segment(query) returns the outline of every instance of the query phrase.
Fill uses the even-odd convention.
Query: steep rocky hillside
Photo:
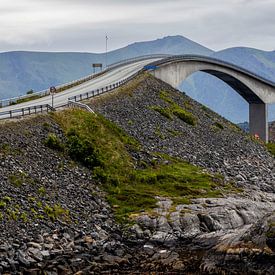
[[[98,249],[102,249],[103,242],[107,245],[109,241],[113,241],[117,238],[111,238],[111,234],[115,234],[117,227],[112,216],[110,207],[104,200],[104,195],[92,178],[90,170],[78,164],[59,150],[58,146],[52,146],[49,137],[54,136],[64,141],[65,137],[60,126],[50,116],[41,116],[19,122],[0,124],[0,183],[1,187],[0,196],[0,217],[1,221],[0,228],[1,232],[0,241],[0,272],[22,270],[35,268],[31,274],[38,274],[39,270],[50,270],[65,274],[78,270],[85,263],[90,262],[93,255],[98,254]],[[55,151],[48,147],[55,147]],[[77,251],[74,256],[73,251]]]
[[[114,274],[140,272],[170,272],[192,274],[271,274],[275,272],[274,261],[275,257],[274,230],[275,219],[274,172],[274,159],[264,146],[218,115],[165,84],[147,75],[141,75],[133,81],[111,93],[93,99],[87,103],[96,111],[95,115],[82,110],[70,109],[46,115],[0,124],[0,217],[1,221],[0,252],[0,273],[25,274],[89,274],[109,273]]]
[[[263,145],[253,140],[239,128],[205,107],[166,84],[149,76],[143,77],[138,79],[129,87],[115,93],[98,98],[92,101],[90,105],[95,110],[116,123],[132,136],[136,138],[149,152],[159,152],[178,157],[192,163],[206,168],[211,172],[221,173],[229,180],[233,180],[242,187],[246,186],[251,189],[273,191],[275,187],[274,166],[274,161],[267,151],[263,149]],[[173,114],[175,107],[194,118],[195,125],[186,124],[177,114]]]
[[[264,145],[248,136],[238,128],[218,115],[162,82],[148,76],[142,76],[118,91],[92,100],[90,106],[117,124],[142,144],[147,152],[173,156],[205,168],[209,172],[222,174],[226,181],[233,182],[240,189],[240,193],[234,192],[224,198],[210,198],[205,194],[204,198],[192,200],[192,204],[176,205],[170,198],[158,197],[158,206],[153,212],[136,214],[135,219],[138,225],[132,227],[138,238],[149,238],[148,250],[153,251],[155,243],[171,243],[175,245],[179,240],[192,240],[191,245],[195,243],[197,248],[207,247],[212,249],[199,260],[200,270],[207,272],[241,272],[245,273],[254,272],[259,273],[269,271],[274,272],[274,249],[271,253],[268,247],[272,242],[265,237],[274,235],[267,233],[269,226],[274,225],[275,179],[275,172],[274,159],[267,151]],[[245,259],[250,266],[245,266],[239,262]],[[249,248],[253,247],[257,253],[251,253]],[[266,256],[260,257],[256,255],[263,252]],[[255,223],[260,220],[259,224]]]

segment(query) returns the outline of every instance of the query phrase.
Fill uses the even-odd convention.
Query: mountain
[[[30,52],[7,52],[5,53],[0,53],[0,98],[7,98],[24,94],[31,89],[37,91],[45,89],[52,85],[57,85],[71,81],[89,74],[92,72],[91,63],[105,63],[105,53],[98,54],[90,53],[64,53]],[[263,76],[268,79],[275,81],[275,51],[268,52],[250,48],[240,47],[226,49],[218,52],[214,52],[207,48],[182,36],[169,36],[161,39],[150,41],[134,43],[120,49],[115,50],[108,53],[108,64],[109,64],[125,59],[143,55],[160,53],[167,54],[195,54],[212,56],[236,64]],[[234,122],[242,122],[248,120],[248,105],[244,99],[231,88],[220,80],[208,74],[199,72],[192,75],[180,85],[180,89],[196,100],[206,105],[220,114]],[[275,120],[275,105],[271,105],[269,109],[269,120]]]
[[[181,84],[180,88],[185,91],[188,95],[214,110],[220,114],[234,122],[248,121],[248,104],[243,98],[230,87],[219,79],[205,73],[200,72],[194,74]],[[210,56],[230,62],[247,69],[275,82],[275,51],[268,52],[250,48],[241,47],[231,48],[211,54]],[[275,120],[275,105],[269,105],[269,120]]]
[[[140,42],[135,43],[123,48],[117,50],[110,53],[112,56],[116,56],[118,60],[123,56],[125,58],[129,58],[143,55],[160,53],[176,55],[181,54],[190,54],[209,55],[213,53],[213,51],[189,39],[182,36],[170,36],[155,40],[154,41]]]
[[[45,89],[52,85],[56,85],[71,81],[89,74],[92,72],[91,63],[105,63],[105,53],[98,54],[88,53],[61,53],[39,52],[27,52],[21,51],[19,52],[6,52],[0,54],[0,98],[7,98],[24,94],[31,89],[37,91]],[[110,64],[125,59],[148,54],[188,54],[192,53],[204,55],[210,55],[213,51],[194,42],[182,36],[170,36],[152,41],[140,42],[132,44],[120,49],[112,51],[108,53],[108,64]]]

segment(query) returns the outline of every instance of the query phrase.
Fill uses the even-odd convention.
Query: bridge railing
[[[245,68],[235,64],[229,62],[224,60],[218,59],[214,57],[205,56],[199,55],[177,55],[173,56],[170,56],[166,58],[150,63],[150,65],[154,65],[159,66],[166,63],[171,62],[173,62],[179,60],[179,61],[190,60],[206,62],[208,62],[212,63],[216,65],[227,66],[225,67],[229,68],[233,69],[250,76],[273,87],[275,87],[275,82],[274,82],[270,79],[268,79],[255,73],[250,71]]]
[[[124,60],[113,63],[107,67],[109,68],[107,69],[113,69],[117,67],[122,66],[136,62],[150,59],[167,58],[171,56],[172,55],[164,54],[153,54],[149,55],[146,55],[138,57],[131,58]]]
[[[116,68],[129,64],[140,61],[151,59],[168,57],[170,55],[160,54],[155,54],[153,55],[146,55],[138,57],[127,59],[117,62],[114,63],[110,65],[104,70],[101,72],[89,75],[67,83],[56,86],[56,88],[57,92],[61,92],[68,89],[79,85],[102,75]],[[49,89],[44,90],[16,97],[4,99],[0,100],[0,108],[16,104],[21,101],[30,99],[33,97],[37,98],[39,97],[43,97],[49,95],[50,93]]]
[[[99,89],[93,90],[89,92],[84,93],[73,96],[69,98],[68,97],[68,102],[66,104],[62,104],[55,108],[62,108],[74,105],[80,107],[86,104],[82,104],[78,102],[80,101],[94,97],[104,93],[109,92],[117,88],[126,83],[138,75],[139,71],[129,77]],[[39,113],[52,111],[56,110],[53,107],[48,104],[44,104],[42,105],[38,105],[27,107],[15,109],[3,112],[0,112],[0,120],[12,118],[25,116]]]
[[[88,92],[83,93],[73,96],[69,98],[68,99],[69,103],[71,101],[77,102],[91,98],[111,91],[115,89],[128,82],[139,74],[139,72],[137,72],[129,77],[109,85],[101,88],[99,89],[92,90]]]
[[[0,112],[0,120],[12,118],[25,116],[35,114],[52,111],[54,111],[54,108],[48,104],[41,104],[43,105],[38,105],[22,108],[15,109],[3,112]]]

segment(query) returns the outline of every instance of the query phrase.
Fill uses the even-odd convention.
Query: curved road
[[[157,58],[155,59],[151,59],[140,61],[119,67],[111,70],[100,76],[81,84],[54,95],[54,108],[64,105],[68,102],[68,98],[77,95],[105,87],[127,78],[139,71],[146,65],[154,61],[160,60]],[[0,109],[0,113],[5,112],[12,110],[15,110],[32,106],[46,104],[52,105],[52,96],[50,95],[38,99],[23,103],[4,107]]]

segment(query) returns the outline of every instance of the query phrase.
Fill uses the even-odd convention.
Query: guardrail
[[[130,64],[135,62],[140,61],[151,59],[160,58],[167,58],[171,56],[172,55],[164,54],[153,54],[151,55],[146,55],[138,57],[136,57],[120,61],[114,63],[108,66],[108,69],[113,69],[122,65],[124,66],[125,65]]]
[[[5,119],[11,118],[20,117],[33,114],[41,113],[45,112],[54,111],[54,108],[48,104],[44,104],[42,105],[38,105],[22,108],[11,110],[3,112],[0,112],[0,120]]]
[[[140,61],[157,58],[164,58],[169,56],[171,55],[160,54],[156,54],[154,55],[148,55],[137,57],[116,62],[110,65],[104,70],[101,72],[94,74],[89,75],[73,81],[63,84],[56,86],[56,92],[61,92],[68,89],[93,79],[106,73],[116,68],[139,61]],[[41,97],[49,95],[50,93],[49,89],[48,89],[37,92],[35,92],[31,94],[24,95],[16,97],[5,99],[0,100],[0,108],[16,104],[17,101],[27,99],[35,96],[36,97]]]
[[[59,106],[56,108],[60,108],[68,106],[74,106],[88,110],[90,112],[94,112],[90,107],[85,104],[80,103],[77,101],[79,101],[91,98],[104,93],[109,92],[115,89],[128,82],[140,73],[138,72],[133,75],[127,78],[107,86],[100,89],[93,90],[89,92],[84,93],[68,98],[68,103]],[[19,117],[45,112],[54,111],[55,109],[51,106],[48,104],[42,104],[44,105],[39,105],[16,109],[3,112],[0,112],[0,120],[12,118]]]
[[[25,95],[21,96],[7,99],[0,100],[0,107],[4,107],[16,104],[17,101],[27,99],[35,96],[42,97],[49,95],[50,93],[49,89],[41,91],[32,93],[33,94]],[[73,87],[81,84],[85,82],[95,78],[105,73],[106,73],[106,71],[102,71],[102,72],[95,74],[90,75],[80,79],[57,86],[56,87],[56,92],[60,92]]]
[[[82,103],[76,102],[69,100],[68,103],[68,107],[72,107],[75,108],[73,107],[84,109],[88,111],[89,112],[94,113],[94,111],[87,105]]]
[[[93,90],[88,92],[76,95],[69,98],[68,97],[68,101],[72,101],[76,102],[91,98],[107,92],[109,92],[115,89],[128,82],[139,74],[139,72],[136,73],[127,78],[109,85],[100,89]]]

